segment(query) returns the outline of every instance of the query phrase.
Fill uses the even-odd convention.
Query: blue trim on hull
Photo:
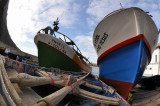
[[[141,49],[140,63],[138,69],[136,76],[135,81],[136,82],[140,80],[146,67],[149,63],[151,59],[150,60],[150,56],[148,50],[144,44],[145,43],[141,43],[142,45],[140,49]],[[143,41],[142,39],[141,42]]]
[[[99,62],[99,66],[100,70],[99,76],[103,77],[104,78],[121,81],[133,83],[136,81],[138,81],[141,77],[144,71],[144,70],[150,59],[149,53],[145,45],[144,44],[143,39],[142,39],[138,41],[123,47],[112,52],[103,57]]]

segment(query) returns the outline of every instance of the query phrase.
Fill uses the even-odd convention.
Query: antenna
[[[64,15],[64,11],[63,11],[59,19],[59,22],[61,20],[63,15]]]
[[[123,7],[121,3],[120,4],[122,10],[123,8]]]
[[[58,16],[56,22],[59,23],[59,18]]]

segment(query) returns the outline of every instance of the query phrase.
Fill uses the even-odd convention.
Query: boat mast
[[[57,16],[57,20],[53,22],[54,29],[53,27],[53,29],[49,26],[45,27],[47,28],[42,29],[39,31],[37,32],[40,33],[41,33],[42,30],[45,34],[49,34],[49,32],[51,36],[52,35],[54,34],[55,38],[56,36],[54,32],[58,32],[59,28],[58,26],[59,22],[59,20]]]
[[[56,22],[55,20],[53,24],[54,28],[54,29],[52,30],[57,32],[59,28],[58,26],[59,22],[58,16]]]

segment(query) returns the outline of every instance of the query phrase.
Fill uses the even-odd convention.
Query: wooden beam
[[[49,77],[38,77],[29,75],[25,73],[21,73],[16,76],[18,77],[10,77],[10,81],[13,83],[18,83],[20,87],[21,86],[26,87],[30,87],[42,85],[49,84],[54,85],[52,84],[63,86],[65,82],[66,81],[58,78],[59,79],[54,79],[54,77],[52,82],[52,79]]]
[[[82,89],[79,89],[79,95],[81,96],[89,99],[97,102],[109,104],[116,105],[118,105],[120,101],[118,98],[113,98],[104,96],[90,92]]]
[[[39,101],[37,105],[34,106],[47,106],[45,105],[56,106],[69,92],[70,94],[71,90],[75,90],[71,93],[75,93],[79,92],[78,89],[79,89],[78,85],[78,81],[79,82],[88,76],[90,73],[89,73],[83,77],[82,78],[77,80],[76,82],[76,80],[73,76],[69,76],[68,80],[69,84],[67,84],[71,86],[66,86],[55,92],[48,96],[47,96]]]

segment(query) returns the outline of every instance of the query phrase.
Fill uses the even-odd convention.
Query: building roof
[[[160,43],[157,43],[157,47],[160,47]]]

